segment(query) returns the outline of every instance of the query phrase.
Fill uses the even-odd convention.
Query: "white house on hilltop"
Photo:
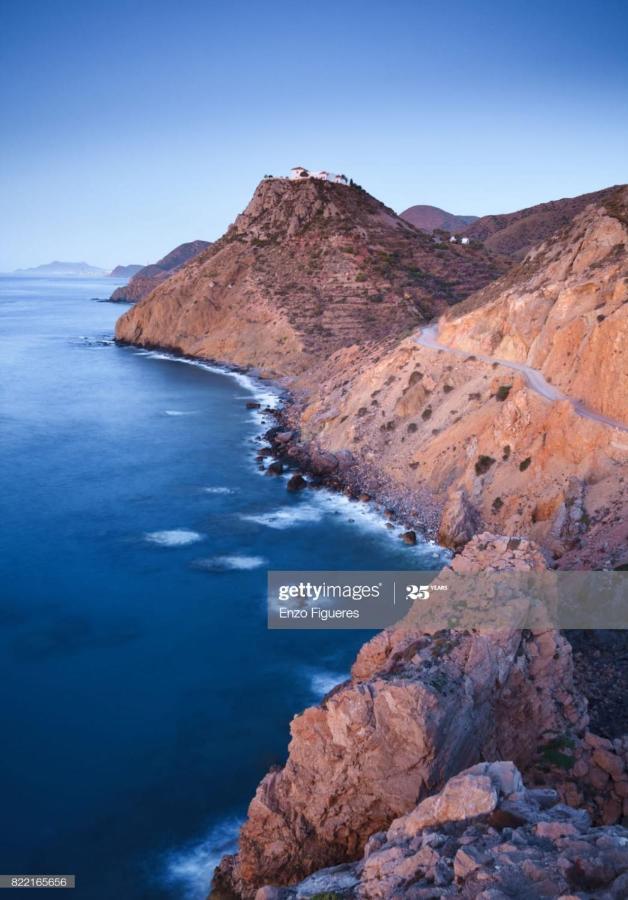
[[[326,181],[334,181],[335,183],[348,184],[348,180],[346,176],[342,174],[338,174],[334,176],[330,173],[324,170],[311,172],[303,167],[299,166],[292,168],[288,179],[293,180],[314,179]]]

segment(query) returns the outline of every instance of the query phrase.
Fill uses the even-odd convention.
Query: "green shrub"
[[[423,420],[427,420],[431,417],[432,413],[432,408],[429,406],[423,410],[422,414],[422,418]]]
[[[501,402],[505,401],[508,398],[512,385],[501,385],[498,389],[496,393],[496,399]]]
[[[453,386],[449,384],[444,384],[443,389],[444,393],[448,393],[453,392],[454,388]]]
[[[407,427],[407,431],[410,433],[414,433],[417,431],[418,427],[416,423],[412,422],[413,423],[409,423]]]
[[[505,445],[503,448],[503,455],[502,457],[505,462],[509,459],[511,453],[511,449],[510,445]]]
[[[475,471],[477,475],[481,475],[486,473],[495,462],[495,459],[487,455],[480,455],[478,459],[475,464]]]
[[[531,457],[527,457],[519,464],[519,468],[522,472],[524,471],[530,466],[531,462]]]

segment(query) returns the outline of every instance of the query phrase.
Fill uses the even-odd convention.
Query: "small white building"
[[[289,178],[292,180],[298,180],[310,177],[309,171],[303,167],[299,166],[291,168]]]
[[[310,173],[310,177],[320,180],[324,180],[325,181],[329,180],[329,173],[323,170],[319,171]]]
[[[344,184],[348,184],[348,180],[346,176],[343,174],[337,174],[334,179],[334,182],[337,183]]]
[[[450,243],[457,243],[457,239],[455,235],[451,235],[450,239],[449,240]]]
[[[467,237],[462,237],[461,240],[461,244],[466,245],[467,245],[470,243],[470,239]]]

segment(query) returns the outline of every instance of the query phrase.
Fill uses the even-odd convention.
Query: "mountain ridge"
[[[463,231],[480,217],[476,216],[452,214],[438,207],[427,205],[415,205],[399,213],[401,217],[421,230],[431,233],[440,229],[455,233]]]

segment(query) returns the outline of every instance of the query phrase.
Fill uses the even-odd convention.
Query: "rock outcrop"
[[[570,645],[555,632],[525,633],[509,628],[494,634],[453,631],[425,635],[411,620],[379,634],[363,647],[353,668],[351,680],[332,691],[319,707],[310,708],[292,721],[288,762],[283,769],[269,773],[261,782],[241,832],[239,856],[226,858],[216,873],[215,890],[252,898],[263,884],[291,884],[315,870],[359,858],[370,836],[413,810],[418,801],[438,791],[457,773],[483,759],[511,758],[523,769],[534,765],[540,748],[551,736],[573,734],[577,740],[587,726],[583,703],[573,691]],[[543,557],[534,546],[518,541],[516,548],[488,535],[472,540],[462,556],[455,559],[452,567],[479,572],[543,568]]]
[[[129,283],[116,289],[111,296],[112,301],[137,302],[149,294],[159,285],[188,262],[210,246],[209,242],[198,240],[181,244],[157,262],[143,267],[128,266],[124,267],[119,267],[110,274],[133,275]],[[123,268],[124,272],[118,271]],[[126,271],[132,269],[136,271]]]
[[[258,187],[249,205],[220,240],[124,315],[117,324],[117,339],[143,345],[161,345],[186,353],[256,367],[274,376],[299,374],[344,346],[357,345],[364,348],[376,342],[396,339],[506,271],[504,263],[488,251],[468,252],[455,244],[438,251],[431,240],[359,187],[308,179],[300,183],[282,179],[266,179]]]
[[[318,871],[291,888],[265,886],[256,893],[256,900],[302,900],[314,897],[353,898],[357,900],[432,900],[457,896],[490,900],[512,897],[529,898],[543,897],[621,900],[628,895],[628,829],[621,827],[593,827],[587,813],[559,802],[552,789],[525,788],[520,771],[509,761],[480,762],[450,779],[439,793],[420,802],[411,812],[393,821],[387,830],[374,834],[367,843],[360,861]]]

